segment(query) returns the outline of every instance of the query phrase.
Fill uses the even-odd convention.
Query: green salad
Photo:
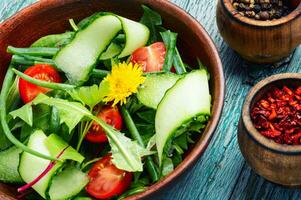
[[[121,199],[143,191],[169,174],[182,162],[185,153],[194,141],[201,136],[200,130],[204,129],[211,115],[211,99],[208,82],[209,74],[199,60],[199,66],[194,69],[184,63],[177,48],[177,34],[163,27],[160,15],[143,5],[144,14],[139,22],[108,12],[99,12],[76,23],[70,18],[71,30],[64,33],[44,36],[36,41],[28,48],[20,48],[9,46],[7,50],[13,56],[4,80],[0,98],[0,115],[1,119],[0,136],[0,181],[17,185],[20,196],[27,199],[49,199],[53,200],[76,199]]]

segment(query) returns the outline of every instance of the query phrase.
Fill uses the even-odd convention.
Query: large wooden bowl
[[[242,112],[239,124],[238,137],[239,146],[242,153],[247,162],[257,174],[272,182],[282,185],[292,187],[301,187],[301,145],[287,145],[279,144],[270,139],[267,138],[258,132],[251,121],[250,112],[256,103],[266,95],[266,93],[275,87],[282,87],[286,85],[289,87],[297,87],[301,85],[301,74],[295,73],[287,73],[283,74],[280,74],[269,77],[259,83],[252,88],[245,101]]]
[[[272,63],[288,56],[301,42],[301,4],[296,8],[288,15],[277,20],[265,21],[250,19],[239,14],[232,5],[232,0],[218,0],[218,3],[216,15],[217,23],[220,33],[229,46],[233,49],[245,59],[252,62],[259,63]]]
[[[68,23],[68,18],[73,18],[76,22],[81,19],[99,11],[110,11],[132,19],[137,20],[142,16],[141,4],[145,4],[149,6],[160,13],[164,22],[164,26],[178,33],[179,37],[178,45],[180,50],[184,56],[184,60],[193,64],[197,64],[189,61],[196,60],[197,56],[208,68],[211,75],[210,86],[212,97],[212,116],[204,132],[190,152],[187,155],[182,163],[169,175],[162,180],[148,188],[146,191],[128,198],[131,199],[138,199],[147,197],[172,182],[198,159],[203,153],[207,147],[220,118],[224,97],[224,79],[222,65],[216,48],[207,33],[197,21],[184,11],[166,0],[127,0],[126,4],[124,0],[42,0],[21,11],[0,25],[0,84],[2,81],[10,60],[10,56],[6,52],[7,45],[12,45],[18,47],[24,47],[29,46],[32,42],[41,37],[48,34],[64,32],[71,27]],[[16,195],[16,191],[3,184],[0,187],[0,199],[12,198]]]

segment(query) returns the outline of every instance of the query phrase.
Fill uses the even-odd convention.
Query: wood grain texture
[[[301,35],[299,34],[301,31],[301,15],[300,17],[301,9],[299,8],[295,9],[288,15],[277,20],[267,21],[253,20],[238,14],[232,5],[232,0],[219,0],[217,7],[217,25],[221,34],[223,37],[225,42],[244,58],[255,63],[271,63],[276,62],[290,55],[295,48],[301,43]],[[238,37],[233,37],[234,34]]]
[[[259,65],[251,65],[243,60],[224,43],[217,30],[215,19],[215,11],[217,0],[171,0],[176,4],[187,11],[201,23],[209,33],[219,50],[224,67],[227,89],[225,104],[223,115],[217,130],[211,143],[203,156],[192,169],[178,180],[172,187],[152,199],[159,200],[167,200],[171,199],[180,200],[196,200],[198,199],[211,200],[262,199],[282,200],[301,199],[301,190],[293,190],[284,188],[268,182],[256,175],[246,164],[239,150],[236,135],[237,127],[242,105],[245,97],[251,86],[269,75],[284,72],[301,72],[301,48],[297,48],[292,57],[274,65],[265,66]],[[0,21],[10,16],[25,6],[35,2],[35,0],[0,0]],[[280,64],[281,68],[274,68]]]

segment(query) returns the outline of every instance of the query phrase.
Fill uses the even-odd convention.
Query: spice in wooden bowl
[[[278,19],[282,17],[286,16],[293,10],[290,7],[288,0],[234,0],[232,4],[235,9],[242,15],[256,20],[269,20]]]
[[[301,86],[295,88],[291,88],[284,86],[281,88],[275,87],[270,90],[265,97],[258,101],[255,105],[251,111],[251,118],[253,122],[256,129],[264,136],[268,138],[272,139],[277,143],[281,144],[294,145],[301,145]]]

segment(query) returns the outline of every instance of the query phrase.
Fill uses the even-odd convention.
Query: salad
[[[143,5],[144,14],[139,22],[108,12],[95,13],[76,24],[73,19],[69,19],[72,30],[64,33],[45,36],[37,40],[29,48],[18,48],[9,46],[7,50],[12,56],[11,62],[4,80],[0,98],[0,117],[1,121],[0,134],[0,181],[18,185],[19,198],[60,200],[65,199],[122,199],[145,190],[173,171],[175,167],[181,163],[185,153],[194,141],[201,136],[200,130],[204,129],[211,115],[211,99],[208,82],[209,74],[199,60],[199,69],[193,69],[183,62],[176,45],[177,34],[163,27],[160,15]]]

